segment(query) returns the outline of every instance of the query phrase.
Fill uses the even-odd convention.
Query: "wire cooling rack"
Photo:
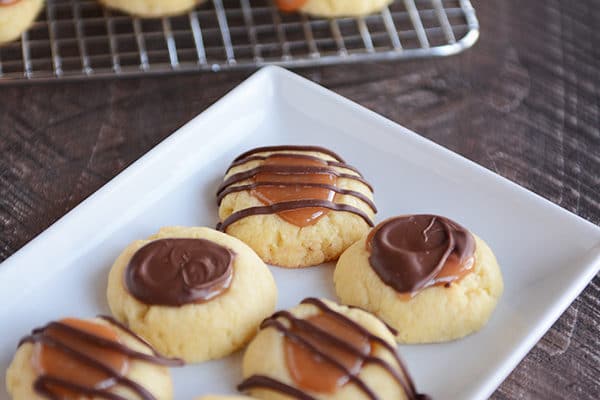
[[[231,69],[249,69],[268,64],[296,67],[388,59],[404,59],[455,54],[473,45],[478,38],[479,28],[475,12],[469,0],[398,0],[380,13],[360,18],[321,19],[279,12],[270,0],[210,0],[183,16],[152,19],[140,19],[104,9],[95,0],[47,0],[44,12],[20,40],[0,47],[0,82],[70,79],[115,76],[131,76],[154,73],[164,74],[191,71],[215,71]]]

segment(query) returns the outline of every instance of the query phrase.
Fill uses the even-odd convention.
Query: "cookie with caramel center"
[[[255,250],[266,263],[289,268],[306,267],[337,259],[344,250],[368,231],[377,210],[373,200],[373,189],[357,168],[345,162],[339,155],[328,149],[317,146],[284,145],[256,148],[243,153],[234,160],[226,172],[222,183],[216,192],[220,221],[218,229],[242,240]]]
[[[133,242],[118,257],[109,274],[107,296],[109,307],[116,318],[168,356],[181,358],[191,363],[224,357],[245,345],[251,338],[262,320],[272,312],[276,303],[277,291],[273,277],[267,266],[262,261],[247,245],[235,238],[209,228],[195,227],[166,227],[147,239]]]
[[[400,343],[423,343],[442,342],[461,338],[479,330],[487,323],[503,291],[503,280],[499,265],[491,249],[484,241],[456,222],[442,216],[430,215],[405,215],[388,219],[377,226],[367,235],[349,248],[339,259],[334,274],[335,290],[342,303],[370,310],[398,331],[396,338]]]

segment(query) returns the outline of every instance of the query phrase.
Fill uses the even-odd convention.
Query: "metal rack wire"
[[[140,19],[104,9],[95,0],[47,0],[45,10],[29,31],[23,34],[20,40],[0,47],[0,82],[31,81],[174,73],[190,71],[217,71],[231,69],[248,69],[269,64],[296,67],[388,59],[404,59],[455,54],[473,45],[478,38],[479,28],[475,12],[469,0],[398,0],[380,13],[360,18],[319,19],[297,14],[280,13],[270,0],[212,0],[183,16],[154,19]]]

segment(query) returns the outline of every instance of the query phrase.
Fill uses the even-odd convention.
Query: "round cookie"
[[[223,357],[242,347],[250,340],[262,320],[273,312],[276,303],[277,291],[274,280],[268,268],[249,247],[237,239],[208,228],[167,227],[147,239],[135,241],[125,249],[115,262],[110,272],[107,293],[108,303],[114,316],[165,354],[182,358],[188,362],[198,362]]]
[[[44,0],[0,0],[0,44],[18,39],[23,32],[26,31],[36,18],[42,8]]]
[[[373,398],[388,399],[427,399],[417,393],[410,376],[396,352],[396,344],[393,334],[385,324],[370,313],[359,309],[342,306],[330,301],[310,298],[288,311],[277,312],[262,324],[261,330],[249,345],[243,357],[243,371],[244,381],[238,386],[238,390],[249,393],[253,398],[266,399],[311,398],[325,400],[333,399],[358,400]]]
[[[171,16],[182,14],[192,9],[196,6],[204,2],[206,0],[98,0],[101,4],[107,7],[136,16],[144,18],[149,18]]]
[[[334,274],[335,291],[343,303],[363,308],[374,313],[399,332],[395,338],[401,343],[427,343],[448,341],[463,337],[482,328],[490,317],[503,291],[503,279],[494,254],[485,242],[458,224],[445,218],[431,215],[412,215],[393,218],[381,223],[367,236],[349,248],[339,259]]]
[[[271,146],[253,149],[237,157],[229,168],[217,193],[220,220],[219,229],[244,241],[267,263],[290,268],[310,266],[337,259],[343,251],[367,232],[370,227],[376,211],[371,187],[355,168],[345,163],[340,156],[325,148],[314,146]]]
[[[338,17],[354,17],[363,16],[380,11],[394,1],[392,0],[277,0],[277,4],[282,11],[299,11],[317,17],[335,18]]]
[[[95,394],[94,398],[106,398],[110,395],[130,399],[142,398],[141,394],[150,394],[153,398],[166,400],[174,398],[171,377],[167,366],[183,366],[182,360],[164,358],[160,355],[146,342],[109,317],[99,317],[94,319],[84,320],[71,318],[51,323],[22,339],[14,358],[6,373],[6,383],[8,392],[13,400],[40,400],[50,398],[62,398],[68,393],[79,398],[87,398]]]

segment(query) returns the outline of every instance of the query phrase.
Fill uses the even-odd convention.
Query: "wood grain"
[[[482,37],[474,49],[452,58],[398,63],[380,63],[301,70],[302,74],[398,122],[524,186],[592,222],[600,224],[600,47],[600,7],[593,0],[474,1],[482,27]],[[5,259],[179,127],[247,77],[249,73],[231,73],[0,88],[0,260]],[[598,275],[491,398],[495,399],[572,399],[593,400],[600,399],[600,279]]]

